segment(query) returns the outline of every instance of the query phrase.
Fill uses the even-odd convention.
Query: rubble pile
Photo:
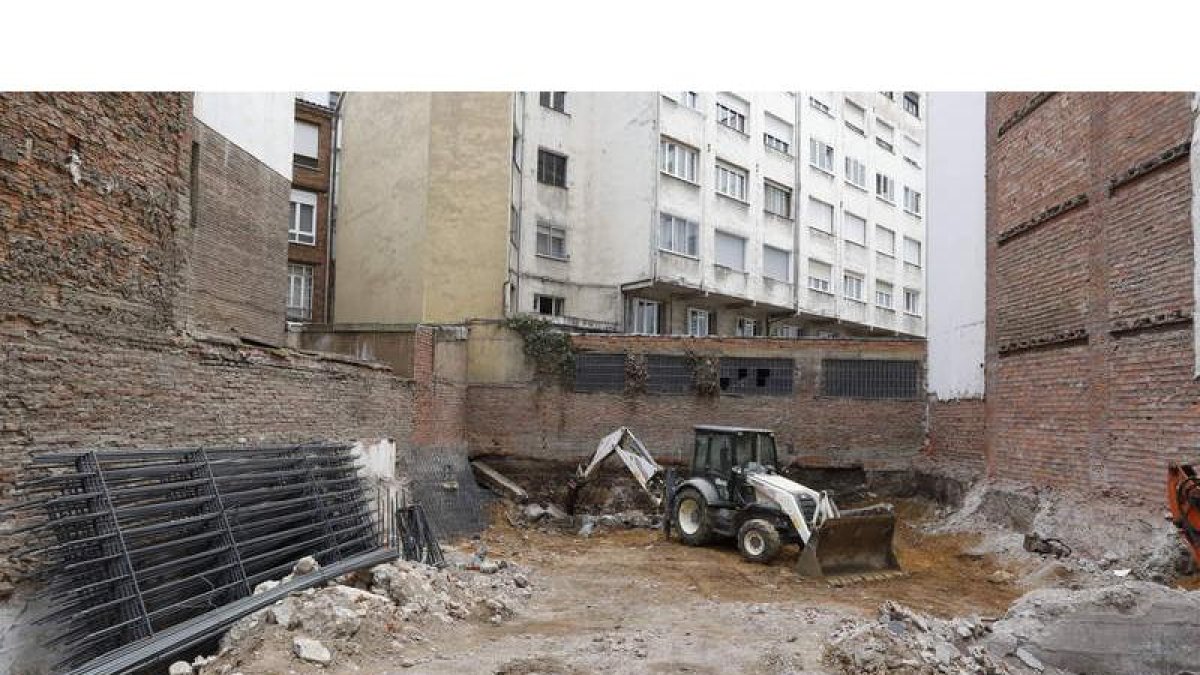
[[[419,664],[421,660],[403,658],[412,644],[425,642],[442,627],[462,622],[499,625],[514,617],[533,594],[527,569],[488,558],[483,550],[472,557],[459,554],[445,570],[416,562],[399,560],[341,577],[334,583],[298,592],[237,621],[221,639],[219,653],[213,657],[199,657],[190,664],[182,660],[172,665],[172,673],[207,675],[233,675],[239,672],[239,665],[250,661],[261,663],[264,655],[295,666],[305,663],[319,667],[334,666],[349,668],[356,658],[388,654],[398,663]],[[291,576],[307,573],[317,568],[316,562],[308,557],[297,564]],[[254,590],[258,594],[281,582],[268,581]]]
[[[936,674],[993,675],[1025,672],[1011,668],[991,655],[979,640],[989,631],[984,623],[976,618],[960,618],[948,621],[925,616],[892,601],[882,604],[876,621],[860,621],[848,620],[839,626],[829,638],[824,657],[828,665],[847,675],[886,673],[893,675],[932,675]]]
[[[598,530],[609,529],[657,529],[662,527],[662,517],[656,514],[651,515],[635,508],[612,513],[569,515],[555,504],[542,505],[535,503],[529,503],[520,508],[515,518],[509,517],[514,523],[526,527],[534,527],[544,530],[572,530],[585,537],[590,536]]]
[[[1039,570],[1027,586],[1036,587],[1050,573],[1082,576],[1084,582],[1104,584],[1113,576],[1167,583],[1193,571],[1190,557],[1161,509],[1132,500],[1116,500],[1117,495],[1103,495],[1106,499],[1098,499],[1096,495],[1066,490],[1039,488],[997,480],[977,482],[966,494],[961,507],[927,530],[934,533],[979,532],[984,536],[971,552],[978,555],[995,555],[1025,561],[1043,559],[1052,570]],[[1057,555],[1043,555],[1026,550],[1029,539],[1064,543]]]

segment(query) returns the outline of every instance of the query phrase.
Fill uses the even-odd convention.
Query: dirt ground
[[[588,539],[566,531],[513,528],[502,517],[477,540],[456,545],[464,553],[473,553],[483,544],[489,557],[526,567],[533,592],[528,605],[511,620],[499,625],[463,622],[438,627],[436,637],[406,645],[400,654],[365,651],[352,658],[338,658],[325,669],[300,663],[284,653],[238,664],[242,675],[307,672],[552,674],[557,673],[824,673],[821,661],[826,637],[844,620],[874,615],[883,601],[895,600],[935,616],[998,616],[1022,591],[1010,585],[989,583],[985,579],[999,567],[991,559],[960,554],[973,543],[971,535],[927,535],[918,529],[929,508],[919,502],[900,503],[896,552],[907,573],[904,577],[837,588],[823,582],[799,577],[792,569],[797,555],[793,549],[769,567],[742,561],[732,543],[704,548],[687,547],[655,530],[600,530]]]

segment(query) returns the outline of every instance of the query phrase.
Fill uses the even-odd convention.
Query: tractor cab
[[[707,479],[714,485],[721,500],[741,504],[755,501],[753,491],[745,484],[744,476],[751,473],[776,473],[779,467],[773,431],[762,429],[705,425],[694,427],[695,447],[690,473],[690,477]]]

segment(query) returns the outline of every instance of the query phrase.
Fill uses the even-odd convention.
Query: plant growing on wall
[[[701,355],[689,349],[685,353],[693,378],[693,383],[697,393],[701,396],[717,396],[720,391],[719,373],[717,357]]]
[[[533,362],[536,374],[541,380],[552,380],[567,385],[573,380],[575,367],[575,353],[568,334],[560,330],[547,321],[530,317],[514,317],[505,320],[505,326],[519,334],[523,342],[523,353]]]
[[[648,377],[648,368],[646,358],[644,354],[628,353],[625,359],[625,392],[628,394],[640,394],[646,392]]]

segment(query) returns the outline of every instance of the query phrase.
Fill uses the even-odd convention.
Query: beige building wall
[[[512,123],[511,93],[404,93],[348,93],[343,104],[343,147],[336,249],[338,259],[348,262],[338,268],[334,321],[341,323],[455,323],[474,318],[502,318],[509,206]]]

